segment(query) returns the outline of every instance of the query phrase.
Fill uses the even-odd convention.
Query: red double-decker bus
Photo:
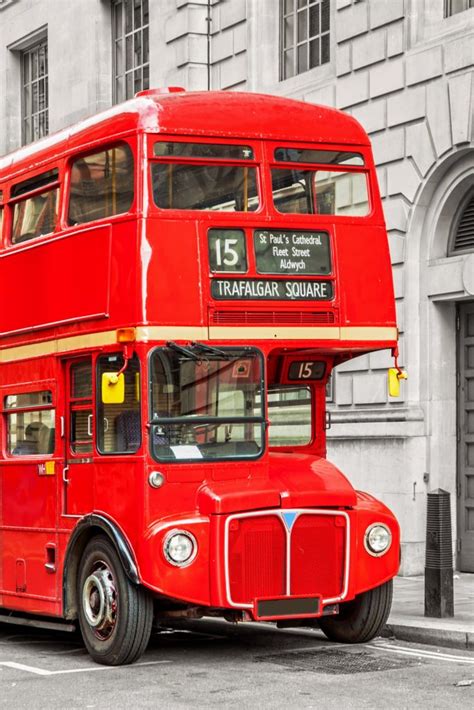
[[[154,618],[220,616],[232,621],[259,620],[319,626],[333,641],[362,642],[377,634],[390,612],[392,580],[399,565],[399,530],[392,512],[370,495],[356,491],[340,471],[326,460],[326,384],[334,366],[359,354],[397,346],[391,266],[375,170],[368,137],[355,120],[339,111],[276,97],[239,93],[188,93],[178,89],[149,92],[0,160],[0,405],[1,409],[0,510],[0,616],[78,620],[86,647],[96,661],[106,664],[132,663],[146,648]]]

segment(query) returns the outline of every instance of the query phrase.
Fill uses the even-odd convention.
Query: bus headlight
[[[380,556],[386,553],[391,546],[392,536],[388,527],[381,523],[370,524],[365,533],[364,544],[367,552],[373,556]]]
[[[197,542],[195,538],[190,532],[181,530],[172,530],[165,538],[163,545],[164,554],[167,561],[176,566],[184,567],[192,563],[197,554]]]

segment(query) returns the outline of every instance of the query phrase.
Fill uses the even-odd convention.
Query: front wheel
[[[356,596],[354,600],[341,604],[339,613],[332,617],[320,617],[319,626],[327,637],[331,640],[344,643],[362,643],[372,639],[378,635],[385,623],[390,612],[392,600],[392,579],[382,585]]]
[[[98,663],[106,665],[119,665],[132,663],[140,657],[146,648],[150,637],[153,615],[153,603],[149,594],[143,589],[132,584],[126,576],[114,546],[105,537],[95,537],[87,544],[80,562],[78,578],[78,614],[81,631],[86,648],[93,659]]]

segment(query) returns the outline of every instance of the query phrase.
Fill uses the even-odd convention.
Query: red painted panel
[[[248,603],[257,597],[277,597],[285,594],[286,546],[286,538],[282,523],[276,516],[262,516],[259,517],[235,520],[230,523],[229,538],[229,574],[231,595],[233,602]]]
[[[0,335],[5,334],[94,318],[105,318],[109,313],[111,252],[111,229],[110,225],[69,233],[50,239],[28,242],[21,248],[0,253],[0,303],[12,304],[12,308],[1,308]],[[84,274],[93,275],[85,289]]]
[[[324,598],[332,598],[337,596],[341,593],[343,584],[345,521],[341,516],[334,516],[300,515],[293,524],[291,539],[291,595],[319,594]]]

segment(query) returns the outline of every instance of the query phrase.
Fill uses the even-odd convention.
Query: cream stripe
[[[210,326],[209,331],[209,337],[214,339],[233,340],[250,339],[254,340],[269,339],[302,340],[340,339],[340,328],[332,326],[326,327],[264,327],[260,326],[248,327],[220,327]]]
[[[147,327],[136,327],[137,340],[146,342],[150,340],[161,340],[178,339],[191,341],[194,340],[208,340],[208,331],[207,327],[186,326],[149,326]]]
[[[340,328],[336,326],[290,327],[218,327],[210,326],[208,335],[211,339],[234,340],[248,339],[257,340],[265,339],[306,340],[318,341],[323,340],[348,340],[377,342],[397,340],[397,329],[393,327],[344,327]]]
[[[172,326],[161,326],[136,327],[137,340],[142,342],[173,339],[184,340],[205,340],[209,339],[224,340],[248,340],[255,341],[268,339],[301,340],[356,340],[374,342],[397,341],[397,329],[392,327],[340,327],[335,326],[317,327],[209,327],[209,333],[207,327],[183,326]],[[1,363],[109,345],[116,343],[116,329],[84,335],[80,335],[32,344],[0,349],[0,363]]]
[[[373,341],[398,340],[398,331],[396,327],[374,326],[376,327],[341,327],[341,340],[368,340]]]
[[[0,349],[0,363],[49,355],[62,352],[67,352],[108,345],[112,344],[116,342],[116,330],[93,333],[93,334],[73,336],[65,338],[9,348]]]

